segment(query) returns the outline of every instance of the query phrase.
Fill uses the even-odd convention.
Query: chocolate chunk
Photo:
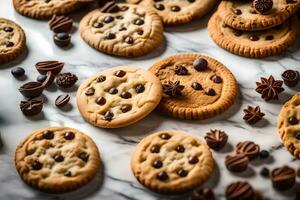
[[[51,131],[47,130],[42,133],[44,139],[50,140],[54,138],[54,133]]]
[[[196,90],[203,90],[203,88],[201,84],[197,82],[193,82],[191,87]]]
[[[255,192],[251,185],[249,183],[245,182],[238,181],[238,182],[231,183],[227,188],[226,191],[226,199],[229,200],[254,200],[255,198]]]
[[[171,11],[176,12],[178,12],[182,9],[178,6],[171,6]]]
[[[243,31],[239,30],[233,30],[233,34],[238,37],[242,35],[243,33]]]
[[[254,158],[258,156],[260,152],[260,148],[259,145],[258,145],[251,141],[247,141],[243,142],[239,142],[236,146],[236,153],[239,154],[244,154],[250,158],[248,159],[250,159]]]
[[[72,175],[73,174],[69,171],[66,171],[64,174],[64,176],[71,177]]]
[[[192,3],[196,1],[194,0],[188,0],[188,2]]]
[[[116,19],[123,19],[125,17],[121,16],[116,16]]]
[[[61,73],[63,74],[59,74],[56,78],[56,84],[61,87],[64,88],[71,88],[76,83],[78,79],[76,75],[72,73]]]
[[[298,140],[300,140],[300,132],[298,132],[295,134],[295,138]]]
[[[215,75],[211,77],[211,80],[215,83],[222,83],[222,78],[219,76]]]
[[[233,9],[233,13],[237,15],[241,15],[242,13],[243,12],[239,9]]]
[[[145,88],[144,85],[139,84],[139,86],[138,84],[135,88],[136,93],[140,93],[144,92]]]
[[[85,93],[85,95],[90,96],[94,95],[95,91],[95,89],[93,88],[89,88]]]
[[[174,72],[175,70],[175,74],[180,75],[187,75],[188,73],[188,72],[187,68],[181,65],[176,65]]]
[[[130,8],[127,6],[123,6],[119,9],[122,11],[126,11]]]
[[[295,87],[300,81],[300,76],[299,71],[293,70],[287,70],[282,74],[282,78],[286,86],[287,85],[289,87]]]
[[[180,81],[176,81],[174,82],[170,81],[167,84],[163,84],[163,92],[167,95],[171,97],[175,97],[182,96],[182,95],[181,91],[185,88],[184,87],[183,85],[180,85]]]
[[[289,117],[288,120],[289,124],[292,125],[296,125],[300,122],[299,121],[296,117]]]
[[[271,35],[268,35],[264,38],[267,40],[273,40],[274,38],[275,37]]]
[[[71,42],[71,34],[62,32],[63,33],[56,33],[53,37],[54,42],[57,46],[61,47],[65,47],[69,45]]]
[[[261,110],[259,106],[254,107],[248,106],[247,109],[245,109],[243,110],[245,114],[243,118],[247,123],[252,125],[256,123],[261,120],[264,116],[265,115]]]
[[[260,151],[259,157],[263,159],[270,157],[269,156],[269,152],[267,150],[264,150]]]
[[[113,33],[108,33],[105,38],[109,40],[117,38],[115,37],[117,36]]]
[[[118,31],[126,31],[128,29],[124,27],[122,27],[118,29],[120,30]]]
[[[143,30],[139,30],[137,31],[138,35],[143,35],[144,31]]]
[[[67,33],[71,31],[73,23],[73,20],[69,17],[65,16],[61,16],[53,15],[53,16],[49,22],[48,23],[49,27],[53,32],[58,33],[65,32]]]
[[[95,24],[94,22],[92,26],[95,28],[102,28],[103,27],[103,23],[97,22],[95,22]]]
[[[219,150],[223,148],[226,144],[228,139],[228,135],[223,131],[219,130],[214,129],[216,130],[210,130],[210,132],[206,133],[205,139],[208,146],[213,149],[215,150]]]
[[[100,97],[96,99],[96,103],[99,105],[101,105],[101,106],[106,104],[106,99],[104,97]]]
[[[195,69],[195,70],[199,71],[203,71],[207,69],[208,65],[208,63],[206,59],[200,58],[201,59],[196,59],[193,63],[193,65]]]
[[[123,113],[125,113],[131,110],[132,108],[133,107],[129,104],[124,104],[126,105],[122,105],[120,109]]]
[[[107,1],[109,2],[105,2],[107,3],[102,7],[101,12],[106,13],[115,13],[119,11],[120,9],[116,3],[114,2],[116,1]],[[124,7],[126,6],[123,6],[121,10],[124,11]],[[128,7],[127,8],[128,10]]]
[[[162,4],[155,4],[154,7],[158,10],[164,10],[165,8],[166,7]]]
[[[178,145],[175,150],[179,153],[183,153],[185,150],[184,146],[180,145]]]
[[[226,156],[225,163],[227,169],[233,172],[241,172],[246,170],[248,166],[249,161],[248,157],[244,154],[236,154],[238,155],[230,156]]]
[[[198,157],[194,156],[191,157],[190,156],[188,160],[190,164],[195,164],[199,162],[199,161]]]
[[[257,12],[262,13],[260,14],[264,14],[270,11],[271,9],[272,11],[273,4],[273,0],[254,0],[253,2],[253,6]]]
[[[97,77],[96,81],[99,82],[97,83],[104,82],[106,80],[106,76],[100,75],[102,76]]]
[[[119,71],[115,72],[115,76],[120,77],[124,77],[126,74],[126,72],[122,70],[117,70]]]
[[[286,190],[291,188],[295,185],[296,179],[296,173],[294,169],[287,166],[285,166],[278,168],[274,169],[271,173],[271,178],[273,186],[277,189],[282,190]]]
[[[265,167],[261,169],[263,170],[260,171],[260,175],[267,178],[268,177],[269,177],[270,172],[268,168]]]
[[[213,88],[209,88],[206,92],[205,90],[205,94],[209,96],[215,96],[216,94],[215,90]]]
[[[68,94],[63,94],[61,95],[60,95],[56,98],[55,103],[56,106],[58,107],[62,107],[66,105],[70,100],[70,95]]]
[[[160,151],[160,146],[158,145],[153,145],[152,147],[151,145],[150,152],[153,153],[159,153]]]
[[[188,175],[188,171],[184,170],[185,169],[181,169],[177,171],[177,174],[181,177],[186,177]]]
[[[43,102],[41,98],[34,98],[36,99],[31,99],[27,101],[21,101],[20,104],[20,108],[23,114],[27,116],[30,116],[35,115],[41,112],[43,107]]]
[[[152,164],[153,167],[157,169],[161,168],[163,165],[163,163],[159,160],[155,160]]]
[[[259,40],[259,36],[255,35],[250,35],[249,38],[251,41],[258,41]]]
[[[80,159],[86,162],[88,161],[89,157],[89,155],[85,152],[81,152],[78,156]]]
[[[112,16],[106,16],[103,21],[105,23],[109,23],[115,20],[114,19]]]
[[[54,159],[56,162],[60,162],[64,161],[64,157],[61,155],[55,155]]]
[[[43,84],[42,84],[38,82],[28,82],[24,84],[19,88],[20,93],[24,96],[28,98],[32,98],[39,97],[42,93],[44,89],[44,88]]]
[[[6,43],[6,47],[13,47],[14,45],[14,43],[10,41],[9,41]]]
[[[124,42],[126,42],[128,44],[133,44],[134,41],[132,37],[131,36],[127,36],[124,40]]]
[[[107,111],[104,115],[104,119],[107,121],[111,121],[113,119],[114,115],[111,111]]]
[[[45,75],[39,75],[36,80],[37,80],[37,82],[43,83],[47,78],[47,76]]]
[[[37,62],[35,66],[39,73],[44,75],[48,74],[46,73],[50,71],[55,75],[57,75],[61,71],[64,66],[64,63],[62,63],[58,61],[43,61],[41,62]]]
[[[164,133],[160,135],[160,138],[166,140],[170,139],[171,137],[169,134],[165,133]]]
[[[26,71],[22,68],[20,67],[16,67],[11,70],[11,74],[16,78],[18,78],[24,76],[25,72]]]
[[[128,99],[132,97],[131,93],[127,92],[122,92],[120,96],[125,99]]]
[[[67,140],[71,140],[75,138],[75,134],[72,132],[67,132],[64,134],[64,138]]]
[[[198,189],[194,191],[190,197],[190,200],[215,200],[215,196],[213,192],[210,188],[200,188],[202,189]]]
[[[169,177],[167,173],[163,171],[161,173],[160,171],[157,175],[157,179],[158,179],[162,181],[164,181],[168,179]]]
[[[37,160],[36,160],[32,162],[31,166],[33,170],[38,170],[42,169],[43,165],[42,163]]]
[[[144,24],[144,20],[142,19],[136,19],[136,21],[135,19],[133,23],[136,25],[140,25],[139,26]]]
[[[50,71],[48,71],[46,75],[46,78],[44,82],[43,81],[43,86],[46,87],[47,87],[52,84],[55,78],[55,75]]]
[[[117,94],[118,93],[118,89],[113,87],[114,88],[110,88],[110,90],[108,92],[111,94]]]
[[[6,32],[12,32],[14,29],[11,27],[4,27],[3,31],[4,30]]]

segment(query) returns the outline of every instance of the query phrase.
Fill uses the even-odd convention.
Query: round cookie
[[[161,17],[164,24],[167,25],[174,25],[186,23],[191,21],[194,19],[202,17],[210,11],[216,3],[216,0],[158,0],[160,1],[154,0],[143,0],[140,4],[146,6],[154,10]],[[137,2],[134,0],[130,0],[135,2]]]
[[[215,13],[211,18],[208,24],[208,29],[210,34],[212,38],[219,46],[228,51],[234,54],[246,57],[255,58],[259,58],[274,55],[282,52],[294,43],[297,38],[297,34],[299,33],[299,22],[297,17],[293,17],[283,24],[279,26],[267,30],[259,31],[242,31],[236,30],[224,24],[224,23],[218,13]]]
[[[17,57],[24,51],[25,47],[26,39],[25,34],[22,28],[18,25],[12,21],[7,19],[1,18],[0,19],[0,63],[5,63],[15,59]]]
[[[284,145],[292,155],[299,159],[300,157],[300,94],[299,92],[295,95],[288,101],[283,106],[279,115],[278,122],[277,127],[278,125],[279,132],[282,142]]]
[[[31,134],[17,147],[15,155],[15,162],[16,168],[19,174],[24,181],[31,186],[47,192],[64,192],[76,189],[88,183],[98,172],[100,165],[100,156],[96,145],[91,138],[79,131],[78,130],[66,127],[47,127],[35,131]]]
[[[237,93],[237,84],[235,79],[231,72],[222,64],[213,58],[197,54],[180,54],[168,57],[154,64],[150,69],[162,82],[164,89],[164,94],[159,106],[161,110],[171,116],[183,119],[206,119],[217,115],[225,111],[234,103]]]
[[[98,73],[90,78],[79,87],[77,94],[77,102],[78,108],[83,117],[90,123],[96,126],[104,128],[114,128],[123,127],[134,123],[140,120],[149,114],[160,102],[162,95],[162,87],[159,79],[150,72],[136,67],[128,67],[122,66],[109,69]]]
[[[235,29],[252,31],[259,30],[267,29],[281,24],[293,15],[297,11],[300,6],[300,0],[273,0],[273,7],[270,12],[264,14],[260,14],[254,11],[255,10],[252,6],[252,1],[243,1],[245,0],[234,1],[221,1],[220,6],[219,4],[218,11],[219,15],[224,23]]]
[[[139,56],[148,53],[158,47],[163,42],[163,26],[160,18],[154,11],[142,6],[130,4],[120,4],[116,5],[111,5],[112,9],[106,9],[109,11],[98,9],[92,11],[83,18],[80,23],[80,34],[84,41],[96,49],[103,52],[114,55],[128,57]]]
[[[13,4],[16,11],[22,15],[33,18],[40,19],[46,19],[50,18],[54,15],[63,15],[71,12],[89,3],[94,2],[91,0],[13,0]]]
[[[134,175],[140,183],[151,190],[161,193],[182,193],[191,190],[205,182],[209,177],[213,171],[214,167],[214,162],[208,146],[204,142],[193,136],[182,132],[168,131],[162,131],[150,135],[141,140],[141,141],[137,146],[132,156],[131,163],[131,167]]]

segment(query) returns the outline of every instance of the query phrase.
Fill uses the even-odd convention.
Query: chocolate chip
[[[157,175],[157,179],[161,180],[162,181],[167,180],[169,177],[167,173],[163,171],[161,173],[160,171]]]
[[[64,176],[71,177],[72,175],[73,174],[69,171],[66,171],[64,174]]]
[[[160,146],[158,145],[153,145],[152,147],[151,145],[150,152],[153,153],[159,153],[160,151]]]
[[[222,78],[219,76],[215,75],[211,77],[211,80],[215,83],[222,83]]]
[[[123,113],[125,113],[131,110],[132,108],[133,107],[129,104],[124,104],[126,105],[122,105],[120,109]]]
[[[144,31],[143,30],[139,30],[137,31],[138,35],[143,35]]]
[[[6,32],[12,32],[13,30],[13,28],[11,27],[4,27],[3,31],[4,30]]]
[[[115,39],[116,37],[117,36],[113,33],[108,33],[105,38],[111,40],[111,39]]]
[[[188,0],[188,2],[192,3],[196,1],[194,0]]]
[[[89,155],[85,152],[81,152],[78,156],[80,159],[86,162],[88,161],[89,157]]]
[[[89,88],[85,93],[85,95],[90,96],[94,95],[95,91],[95,89],[93,88]]]
[[[234,14],[239,15],[243,14],[241,13],[243,12],[239,9],[235,9],[233,10]]]
[[[259,153],[260,158],[266,159],[265,158],[269,157],[269,152],[267,150],[264,150],[260,151],[260,155]]]
[[[163,165],[163,163],[159,160],[155,160],[152,164],[153,167],[157,169],[162,167]]]
[[[138,84],[135,88],[136,93],[140,93],[144,92],[145,88],[144,85],[139,84],[139,86]]]
[[[130,8],[127,6],[123,6],[119,9],[122,11],[126,11]]]
[[[71,140],[75,138],[75,134],[72,132],[67,132],[64,134],[64,138],[67,140]]]
[[[116,16],[116,19],[123,19],[123,16]]]
[[[120,96],[125,99],[128,99],[132,97],[131,93],[127,92],[122,92]]]
[[[176,148],[176,151],[180,153],[183,153],[185,150],[184,146],[180,145],[179,144]]]
[[[178,6],[171,6],[171,11],[176,12],[178,12],[182,9]]]
[[[239,35],[240,37],[243,33],[243,31],[239,30],[233,30],[233,34],[238,37]]]
[[[298,132],[295,134],[295,138],[298,140],[300,140],[300,132]]]
[[[55,155],[54,159],[56,162],[60,162],[64,161],[64,157],[60,155]]]
[[[113,119],[114,115],[111,111],[107,111],[104,115],[104,119],[107,121],[111,121]]]
[[[288,118],[288,120],[289,124],[294,125],[298,124],[299,122],[299,120],[295,117],[292,117]]]
[[[51,131],[47,130],[43,132],[43,138],[49,140],[53,139],[54,137],[54,133]]]
[[[14,43],[9,41],[9,42],[6,43],[6,47],[13,47],[14,45]]]
[[[103,23],[96,22],[94,23],[93,24],[94,29],[95,28],[99,28],[103,27]]]
[[[199,161],[198,157],[194,156],[191,157],[190,156],[188,160],[190,164],[195,164],[199,162]]]
[[[136,25],[143,25],[144,24],[144,20],[142,19],[136,19],[136,21],[135,19],[133,23]]]
[[[61,47],[65,47],[69,45],[71,41],[71,34],[67,33],[56,33],[53,37],[54,42],[57,46]]]
[[[209,88],[205,93],[206,95],[211,96],[215,96],[216,94],[215,90],[211,88]]]
[[[175,70],[175,74],[180,75],[187,75],[188,73],[188,71],[186,67],[179,65],[176,66],[174,72]]]
[[[33,161],[31,165],[34,171],[35,170],[40,170],[43,166],[43,164],[36,160],[34,161]]]
[[[258,41],[259,40],[259,36],[255,35],[250,35],[249,38],[251,41]]]
[[[43,83],[47,78],[47,76],[45,75],[38,75],[37,80],[36,78],[37,82]]]
[[[124,27],[122,27],[118,29],[120,30],[118,31],[126,31],[128,29]]]
[[[113,87],[113,89],[112,87],[109,91],[110,94],[117,94],[118,92],[118,90],[117,89]]]
[[[164,10],[165,8],[163,4],[155,4],[154,7],[158,10]]]
[[[271,35],[267,35],[265,39],[268,40],[273,40],[274,38],[275,37]]]
[[[60,95],[56,98],[55,103],[55,105],[58,107],[62,107],[66,105],[70,100],[70,95],[68,94],[62,94],[64,95]]]
[[[193,65],[195,69],[195,70],[199,71],[203,71],[203,70],[207,69],[208,63],[206,59],[200,58],[201,59],[196,59],[193,63]]]
[[[106,80],[106,76],[100,75],[102,76],[100,76],[95,80],[99,83],[100,82],[104,82]]]
[[[105,105],[106,101],[107,100],[103,97],[100,97],[96,99],[96,103],[99,105]]]
[[[201,84],[197,82],[193,82],[191,87],[196,90],[203,90],[202,85]]]
[[[160,135],[160,138],[166,140],[170,139],[171,137],[169,134],[165,133],[164,133]]]
[[[269,177],[270,172],[268,168],[265,167],[261,169],[263,170],[260,171],[261,176],[265,177]]]
[[[115,72],[115,76],[120,77],[122,77],[126,75],[126,72],[122,70],[117,70],[119,71]]]
[[[103,21],[105,22],[103,23],[109,23],[115,20],[114,19],[112,16],[111,16],[106,16]]]
[[[129,36],[125,38],[124,41],[125,42],[128,44],[132,44],[134,40],[133,39],[131,36]]]
[[[21,77],[25,74],[25,70],[23,68],[19,67],[16,67],[12,69],[11,72],[12,75],[17,78]]]
[[[186,177],[188,175],[188,171],[181,169],[177,171],[177,174],[181,177]]]

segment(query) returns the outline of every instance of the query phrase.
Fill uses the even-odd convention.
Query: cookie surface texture
[[[251,31],[267,29],[281,24],[289,18],[297,11],[300,6],[300,0],[273,0],[273,5],[272,9],[268,12],[264,14],[258,14],[252,6],[252,1],[245,1],[241,0],[237,1],[230,0],[228,1],[221,1],[220,6],[219,4],[218,11],[220,16],[224,22],[226,24],[234,29]]]
[[[130,4],[117,4],[117,8],[111,12],[104,12],[99,9],[94,10],[85,16],[80,23],[80,34],[84,41],[94,48],[105,53],[119,56],[130,57],[139,56],[148,53],[158,47],[163,42],[163,26],[160,18],[154,11],[142,6]]]
[[[297,38],[299,31],[299,20],[295,17],[293,17],[283,24],[277,27],[262,31],[242,31],[236,30],[224,24],[224,23],[217,13],[213,15],[208,24],[208,29],[211,36],[215,43],[224,49],[234,54],[246,57],[257,58],[269,56],[281,53],[294,43]]]
[[[26,183],[35,188],[48,192],[64,192],[76,189],[88,183],[98,172],[100,164],[100,156],[96,145],[90,137],[75,129],[64,127],[48,127],[34,131],[17,147],[15,155],[15,163],[17,171],[21,177]]]
[[[136,67],[127,67],[123,66],[109,69],[98,73],[90,78],[79,87],[77,94],[77,103],[79,110],[84,118],[90,123],[96,126],[104,128],[114,128],[123,127],[135,123],[149,114],[158,104],[162,96],[162,87],[158,78],[150,72]]]
[[[1,18],[0,19],[0,63],[5,63],[13,60],[17,57],[24,51],[25,47],[26,39],[25,34],[22,28],[18,25],[12,21],[7,19]]]
[[[234,103],[237,93],[237,84],[235,79],[231,72],[222,64],[216,60],[207,56],[196,54],[180,54],[168,57],[154,64],[149,70],[157,76],[162,82],[164,89],[164,94],[159,106],[162,112],[166,113],[171,116],[183,119],[205,119],[213,117],[220,114],[229,108]]]
[[[300,157],[300,104],[300,93],[297,93],[296,95],[292,97],[289,101],[285,103],[281,110],[280,115],[279,113],[278,124],[279,134],[284,145],[292,155],[299,159]]]
[[[151,190],[162,193],[179,193],[191,190],[205,182],[209,177],[213,171],[214,167],[214,162],[208,146],[204,142],[193,136],[182,132],[170,131],[162,131],[150,135],[143,139],[137,146],[132,156],[131,163],[131,167],[134,175],[140,183]]]

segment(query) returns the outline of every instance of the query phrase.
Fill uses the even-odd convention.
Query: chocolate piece
[[[265,114],[261,112],[260,108],[261,107],[257,106],[254,108],[255,107],[248,106],[246,110],[245,108],[244,111],[245,114],[243,118],[246,122],[250,124],[254,124],[261,120]]]
[[[139,30],[136,32],[140,35],[143,35],[144,31],[143,30]]]
[[[225,163],[227,169],[233,172],[241,172],[246,170],[248,166],[249,161],[248,157],[244,154],[236,154],[238,155],[230,156],[226,156]]]
[[[26,71],[22,68],[20,67],[16,67],[11,70],[11,74],[16,78],[18,78],[24,76],[25,72]]]
[[[144,85],[139,84],[139,86],[138,84],[135,88],[136,93],[140,93],[144,92],[145,88]]]
[[[158,179],[162,181],[164,181],[168,179],[169,177],[167,173],[163,171],[161,173],[160,171],[157,175],[157,179]]]
[[[39,75],[36,80],[37,80],[37,82],[43,83],[47,78],[47,76],[45,75]]]
[[[64,157],[61,155],[55,155],[54,159],[56,162],[60,162],[64,161]]]
[[[160,151],[160,146],[158,145],[153,145],[152,147],[151,145],[150,152],[153,153],[159,153]]]
[[[11,27],[4,27],[3,31],[4,30],[6,32],[13,32],[14,29]]]
[[[164,10],[165,8],[166,7],[162,4],[155,4],[154,7],[158,10]]]
[[[9,41],[6,43],[6,47],[13,47],[14,45],[14,43],[10,41]]]
[[[109,89],[111,90],[107,91],[111,94],[117,94],[118,92],[117,88],[113,88],[115,87]]]
[[[118,6],[115,2],[116,1],[109,1],[102,7],[101,12],[106,13],[114,13],[119,11],[120,10]],[[124,11],[123,9],[122,11]]]
[[[236,146],[236,153],[239,154],[244,154],[249,157],[249,159],[255,158],[255,157],[259,155],[260,151],[260,149],[259,145],[258,145],[251,141],[247,141],[243,142],[239,142]]]
[[[251,185],[249,183],[245,182],[238,181],[238,182],[231,183],[227,188],[226,191],[226,199],[229,200],[254,200],[255,198],[255,192]]]
[[[201,84],[197,82],[193,82],[191,87],[196,90],[203,90],[203,88]]]
[[[300,122],[299,121],[296,117],[289,117],[288,119],[288,123],[291,125],[296,125]]]
[[[99,105],[101,105],[101,106],[106,104],[106,99],[104,97],[100,97],[96,99],[96,103]]]
[[[184,170],[185,169],[181,169],[177,171],[177,174],[181,177],[186,177],[188,175],[188,171]]]
[[[55,75],[50,71],[48,71],[46,75],[46,78],[43,83],[43,86],[46,87],[50,86],[53,82],[55,78]]]
[[[273,186],[277,189],[281,190],[285,190],[289,189],[295,185],[296,179],[296,173],[294,169],[287,166],[285,166],[278,168],[274,169],[271,173],[271,178]]]
[[[195,164],[199,162],[199,161],[198,157],[194,156],[191,157],[190,156],[188,160],[190,164]]]
[[[260,158],[264,159],[269,157],[269,152],[267,150],[264,150],[260,151],[260,155],[259,153]]]
[[[105,23],[109,23],[115,20],[114,19],[112,16],[106,16],[103,21]]]
[[[190,197],[190,200],[215,200],[215,196],[213,192],[210,188],[200,188],[202,189],[198,189],[194,191]]]
[[[133,107],[129,104],[124,104],[126,105],[122,105],[120,109],[123,113],[125,113],[131,110],[132,108]]]
[[[70,95],[68,94],[62,94],[64,95],[60,95],[56,98],[55,103],[55,105],[58,107],[62,107],[66,105],[70,100]]]
[[[71,177],[72,175],[73,174],[69,171],[66,171],[64,174],[64,176]]]
[[[139,26],[144,24],[144,20],[142,19],[136,19],[136,21],[135,19],[133,23],[136,25],[140,25]]]
[[[89,88],[85,93],[85,95],[90,96],[94,95],[95,91],[95,89],[93,88]]]
[[[240,37],[243,33],[243,31],[239,30],[233,30],[233,34],[238,37],[239,35]]]
[[[176,12],[178,12],[182,9],[178,6],[171,6],[171,11]]]
[[[111,111],[107,111],[104,115],[104,119],[107,121],[111,121],[113,119],[114,115]]]
[[[80,159],[86,162],[87,162],[89,158],[89,154],[88,154],[85,152],[81,152],[78,156]]]
[[[260,93],[262,98],[266,101],[272,100],[276,100],[280,99],[278,97],[279,93],[283,92],[284,90],[283,86],[282,88],[283,81],[277,80],[276,81],[272,75],[267,79],[261,76],[261,82],[256,82],[257,88],[256,87],[256,92]]]
[[[19,88],[20,93],[24,96],[28,98],[32,98],[39,97],[42,93],[44,89],[44,87],[41,83],[37,82],[28,82],[24,84]]]
[[[239,9],[233,9],[234,14],[239,15],[243,14],[241,13],[243,12]]]
[[[53,36],[53,40],[56,45],[60,47],[64,47],[68,46],[71,42],[71,34],[63,32],[61,33],[57,33]]]
[[[293,70],[287,70],[282,74],[282,78],[286,86],[287,85],[289,87],[295,87],[300,81],[300,76],[299,71]]]
[[[194,69],[198,71],[203,71],[207,69],[208,65],[208,63],[206,59],[200,58],[201,59],[196,59],[193,63]]]
[[[163,84],[163,89],[164,93],[170,97],[175,97],[180,96],[182,95],[181,91],[185,88],[184,87],[183,85],[180,85],[180,81],[174,81],[176,82],[169,81],[168,84]]]
[[[152,164],[153,167],[157,169],[161,168],[163,165],[163,163],[159,160],[155,160]]]
[[[98,22],[94,22],[92,26],[95,28],[102,28],[104,26],[103,23]]]
[[[259,36],[255,35],[250,35],[249,38],[251,41],[258,41],[259,40]]]
[[[275,37],[271,35],[268,35],[264,38],[267,40],[273,40],[274,38]]]
[[[128,44],[133,44],[134,41],[132,37],[130,36],[129,36],[125,38],[124,42],[126,42]]]
[[[295,134],[295,138],[298,140],[300,140],[300,132],[298,132]]]
[[[160,135],[160,138],[166,140],[170,139],[171,137],[169,134],[165,133],[164,133]]]
[[[180,145],[178,145],[175,150],[179,153],[183,153],[185,150],[184,146]]]
[[[53,16],[49,22],[48,23],[49,26],[52,31],[56,33],[66,32],[70,32],[72,28],[73,22],[73,20],[69,17],[65,16],[61,16],[53,15]]]
[[[72,132],[67,132],[64,134],[64,138],[67,140],[71,140],[75,138],[75,134]]]
[[[273,5],[273,1],[271,0],[254,0],[253,2],[253,6],[257,12],[262,13],[260,14],[264,14],[268,12],[272,9]]]
[[[210,132],[206,133],[205,139],[208,146],[213,149],[215,150],[219,150],[223,148],[226,144],[228,139],[228,135],[223,131],[219,130],[214,129],[216,130],[210,130]]]
[[[267,178],[268,177],[269,177],[270,172],[268,168],[265,167],[261,169],[263,170],[260,171],[260,175]]]
[[[34,98],[36,99],[31,99],[27,101],[21,101],[20,104],[20,108],[23,114],[27,116],[30,116],[35,115],[41,112],[43,107],[43,102],[41,98]]]
[[[42,135],[44,139],[50,140],[54,138],[54,133],[51,131],[47,130],[43,132]]]
[[[99,76],[96,80],[98,83],[103,82],[106,80],[106,76],[100,75],[102,76]]]
[[[119,71],[115,72],[115,76],[116,76],[120,78],[125,76],[126,74],[126,72],[122,70],[117,70]]]
[[[215,75],[211,77],[211,80],[215,83],[222,83],[222,78],[220,76],[216,75]]]
[[[175,74],[180,75],[187,75],[188,73],[188,72],[187,68],[181,65],[176,65],[174,72],[175,70]]]
[[[122,11],[123,11],[123,12],[128,10],[130,8],[127,6],[123,6],[119,9]]]
[[[35,68],[36,66],[36,68],[40,74],[46,75],[48,71],[50,71],[55,75],[57,75],[61,71],[64,66],[64,63],[62,63],[58,61],[44,61],[36,63]]]
[[[78,79],[76,75],[71,73],[61,73],[63,74],[59,74],[56,78],[56,84],[61,87],[64,88],[69,88],[73,86],[77,81]]]
[[[125,99],[128,99],[132,97],[131,93],[127,92],[122,92],[120,96]]]
[[[36,160],[32,162],[31,166],[33,170],[40,170],[43,166],[44,165],[37,160]]]
[[[124,27],[122,27],[118,29],[120,30],[118,31],[126,31],[128,29]]]
[[[209,96],[215,96],[216,94],[215,90],[213,88],[209,88],[206,92],[205,90],[205,94]]]

